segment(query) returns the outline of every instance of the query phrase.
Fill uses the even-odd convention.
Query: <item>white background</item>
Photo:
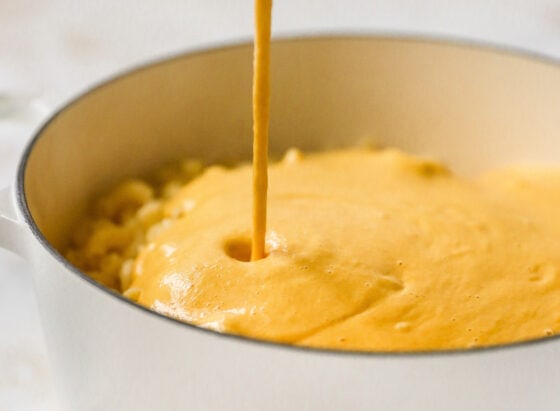
[[[17,163],[17,158],[30,133],[16,117],[27,101],[39,100],[54,108],[73,95],[113,73],[140,62],[191,48],[250,36],[252,32],[252,0],[81,0],[0,0],[0,188],[11,183]],[[309,32],[374,31],[424,34],[464,38],[523,48],[560,58],[560,0],[306,0],[276,0],[273,27],[274,35]],[[31,282],[29,269],[18,258],[0,250],[0,411],[23,410],[56,410]]]

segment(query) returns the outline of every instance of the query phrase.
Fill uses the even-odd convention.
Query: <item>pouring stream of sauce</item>
[[[258,260],[266,256],[265,244],[267,209],[268,165],[268,143],[270,100],[270,48],[272,0],[255,0],[254,6],[255,14],[254,70],[253,81],[253,204],[253,217],[252,238],[251,261]]]

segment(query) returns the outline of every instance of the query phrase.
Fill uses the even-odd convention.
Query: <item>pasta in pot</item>
[[[65,256],[74,265],[105,286],[123,293],[130,287],[132,265],[142,245],[151,239],[177,215],[164,215],[163,202],[171,197],[185,184],[202,173],[204,167],[202,161],[188,160],[178,164],[170,165],[161,169],[151,178],[144,180],[134,179],[123,182],[101,197],[96,201],[90,213],[77,225]],[[124,295],[133,295],[130,291]]]

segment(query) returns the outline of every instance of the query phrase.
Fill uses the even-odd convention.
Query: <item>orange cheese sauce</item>
[[[185,321],[220,331],[305,346],[363,350],[424,350],[458,348],[506,343],[550,335],[560,329],[560,217],[560,171],[502,170],[471,180],[459,178],[439,164],[391,150],[348,149],[304,156],[292,150],[282,162],[270,166],[269,219],[266,241],[269,256],[250,263],[251,166],[228,169],[212,166],[163,205],[166,215],[181,215],[144,247],[134,262],[131,291],[138,303]]]

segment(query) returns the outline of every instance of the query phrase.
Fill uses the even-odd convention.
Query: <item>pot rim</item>
[[[376,358],[421,358],[461,356],[540,346],[560,342],[560,334],[552,336],[511,343],[460,349],[427,350],[413,351],[375,351],[343,350],[309,347],[258,339],[250,337],[220,332],[204,328],[169,317],[129,300],[121,294],[102,285],[71,264],[49,242],[41,232],[31,214],[25,193],[25,174],[29,158],[35,146],[51,123],[68,108],[97,90],[109,86],[127,76],[186,57],[209,55],[218,52],[250,46],[253,40],[247,36],[231,40],[204,44],[135,64],[95,83],[76,95],[54,111],[33,134],[21,155],[16,175],[15,192],[17,206],[23,218],[23,222],[29,227],[32,235],[49,254],[66,269],[89,285],[94,287],[101,292],[109,295],[127,306],[167,322],[172,325],[182,327],[211,336],[278,349],[307,353],[311,355],[330,355],[361,358],[367,357]],[[300,41],[351,40],[362,40],[375,39],[391,41],[402,41],[441,45],[448,45],[465,49],[475,49],[547,64],[560,69],[560,59],[524,48],[484,41],[453,36],[432,34],[418,34],[402,32],[358,30],[331,31],[317,31],[296,32],[274,37],[273,43],[291,43]]]

